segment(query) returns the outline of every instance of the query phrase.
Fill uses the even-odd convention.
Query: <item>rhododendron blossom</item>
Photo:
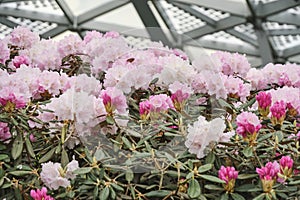
[[[281,100],[282,101],[278,101],[273,104],[270,108],[271,114],[271,120],[273,124],[274,125],[278,124],[282,125],[283,122],[285,117],[286,111],[286,106],[285,102]]]
[[[258,101],[259,110],[262,116],[266,117],[269,113],[269,109],[271,105],[272,101],[272,98],[270,93],[263,92],[259,92],[257,96],[256,97],[257,103]]]
[[[226,127],[224,122],[225,121],[220,118],[216,118],[209,122],[202,116],[199,116],[197,121],[192,124],[194,125],[189,125],[187,131],[188,132],[187,139],[185,143],[185,146],[189,149],[189,153],[196,154],[199,159],[204,157],[205,155],[205,148],[212,142],[218,142],[222,136],[223,132]]]
[[[238,126],[236,130],[238,134],[242,136],[245,140],[250,142],[250,143],[255,141],[257,134],[258,131],[260,130],[261,126],[260,122],[258,118],[254,113],[248,112],[243,112],[237,116],[236,120],[237,126]]]
[[[47,189],[46,187],[42,187],[42,189],[31,190],[30,192],[30,196],[35,200],[54,200],[54,198],[49,195],[47,195]]]
[[[60,187],[67,187],[71,184],[69,179],[73,180],[76,176],[74,173],[75,170],[79,168],[78,161],[74,160],[73,160],[66,166],[66,170],[62,168],[60,163],[47,162],[47,163],[42,164],[42,170],[40,175],[43,182],[49,189],[53,189],[56,190]]]
[[[265,166],[266,167],[256,168],[256,171],[259,175],[260,179],[261,179],[264,192],[268,192],[267,193],[271,192],[273,186],[276,181],[277,177],[278,177],[278,173],[280,170],[280,166],[275,160],[272,164],[272,162],[268,162]]]
[[[11,139],[11,134],[7,123],[1,122],[0,123],[0,141],[7,141],[10,137]]]
[[[238,171],[236,171],[234,167],[229,167],[231,166],[225,167],[226,166],[221,166],[220,170],[218,172],[218,176],[221,180],[225,181],[224,188],[227,192],[233,192],[235,184],[235,182],[238,176]]]

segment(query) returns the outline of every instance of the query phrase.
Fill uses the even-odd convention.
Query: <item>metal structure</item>
[[[85,0],[0,0],[0,32],[2,37],[8,34],[15,27],[19,25],[27,26],[33,30],[39,32],[42,37],[55,37],[67,31],[73,31],[83,37],[87,30],[97,30],[103,32],[113,30],[122,33],[130,42],[135,44],[144,43],[150,40],[161,41],[168,46],[185,49],[191,47],[200,47],[243,53],[252,58],[256,66],[261,66],[269,62],[275,62],[279,63],[292,62],[300,63],[300,0],[103,0],[99,1]],[[125,25],[121,20],[131,14],[140,20],[141,25],[136,26],[136,21]],[[108,15],[112,17],[113,13],[117,14],[115,22],[102,20]],[[123,9],[123,15],[117,11]]]

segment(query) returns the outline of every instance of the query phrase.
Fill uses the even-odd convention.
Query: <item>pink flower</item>
[[[127,107],[126,98],[122,91],[114,87],[109,87],[105,90],[102,90],[100,96],[102,99],[107,113],[112,115],[115,110],[118,111],[119,114],[125,114],[126,112]]]
[[[0,141],[5,141],[9,139],[10,137],[11,139],[11,134],[7,123],[1,122],[0,123]]]
[[[272,98],[270,93],[263,92],[259,92],[257,96],[256,94],[256,100],[257,100],[260,114],[265,117],[269,114],[269,109],[271,105],[272,101]]]
[[[179,49],[173,49],[173,53],[177,56],[184,60],[188,60],[188,56],[182,51]]]
[[[271,114],[271,120],[273,125],[280,124],[282,124],[285,118],[286,110],[286,106],[285,102],[281,100],[282,101],[278,101],[273,104],[270,108]]]
[[[71,34],[67,36],[66,36],[61,40],[58,43],[58,52],[60,53],[61,57],[64,57],[71,54],[75,54],[82,53],[83,51],[83,43],[81,39],[78,35]]]
[[[259,92],[257,96],[256,95],[256,99],[260,108],[265,109],[271,106],[272,100],[271,94],[269,93],[263,92]]]
[[[269,162],[264,166],[266,167],[256,168],[256,171],[259,175],[262,182],[263,190],[264,192],[268,193],[272,191],[272,188],[275,182],[278,177],[278,174],[280,170],[280,168],[279,164],[275,161],[272,163],[273,162]]]
[[[238,171],[236,171],[234,167],[230,167],[230,166],[227,167],[221,166],[220,170],[218,172],[218,176],[221,180],[225,181],[224,188],[225,190],[229,192],[233,192],[234,186],[235,186],[235,182],[238,176]]]
[[[284,156],[280,159],[279,164],[280,162],[280,172],[278,173],[278,177],[277,181],[283,183],[281,182],[285,182],[287,178],[292,176],[293,172],[293,166],[294,162],[292,158],[289,156]]]
[[[113,31],[108,31],[110,32],[106,32],[104,35],[105,38],[117,38],[121,35],[117,32]]]
[[[1,41],[0,42],[0,63],[5,64],[6,60],[8,60],[10,56],[10,50],[5,42]]]
[[[47,194],[47,189],[46,187],[42,187],[42,189],[32,190],[30,192],[30,196],[35,200],[54,200],[54,198],[48,195]]]
[[[254,113],[248,112],[243,112],[237,116],[236,120],[237,124],[237,128],[236,130],[238,134],[251,143],[252,142],[256,139],[256,135],[259,130],[260,130],[261,126],[260,122],[258,118]]]
[[[168,110],[169,108],[173,109],[174,108],[173,103],[170,97],[165,94],[161,94],[157,95],[153,95],[149,97],[149,102],[152,106],[151,108],[151,112],[155,112],[159,113],[160,112],[164,112]]]
[[[150,112],[152,108],[151,108],[152,106],[150,102],[148,101],[150,100],[145,100],[147,101],[143,101],[139,103],[139,111],[141,119],[144,120],[148,119]]]
[[[268,162],[265,166],[265,167],[260,168],[256,168],[256,171],[259,175],[261,180],[273,180],[277,178],[277,175],[280,170],[280,168],[279,164],[275,161],[272,163],[273,162]]]
[[[40,40],[38,33],[31,32],[31,30],[25,27],[17,26],[19,27],[14,28],[9,37],[9,43],[13,45],[13,46],[17,46],[21,48],[30,48],[32,45]]]
[[[104,35],[103,34],[97,31],[88,31],[88,33],[87,31],[83,41],[86,43],[88,43],[94,39],[95,38],[100,38]]]
[[[220,171],[219,169],[218,174],[220,179],[225,181],[226,183],[226,184],[233,179],[237,179],[238,175],[238,171],[236,171],[234,167],[230,167],[230,166],[227,167],[221,166]]]
[[[15,56],[13,60],[12,61],[13,65],[17,68],[19,68],[22,64],[29,65],[30,62],[28,57],[24,55],[19,55],[21,56]]]
[[[26,102],[23,96],[21,96],[17,97],[14,93],[10,92],[5,94],[4,94],[0,96],[0,103],[4,108],[4,110],[8,112],[12,112],[15,109],[24,108],[26,106]]]
[[[193,91],[192,90],[187,84],[183,84],[177,81],[176,81],[168,87],[171,92],[172,93],[171,98],[173,102],[174,106],[177,111],[182,111],[182,110],[187,99],[189,98]]]

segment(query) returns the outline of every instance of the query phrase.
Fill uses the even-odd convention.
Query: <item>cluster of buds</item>
[[[12,112],[16,109],[24,108],[26,105],[25,99],[21,96],[19,97],[15,97],[17,96],[13,93],[11,92],[6,96],[4,96],[0,97],[0,105],[2,105],[4,110],[4,111],[8,112]]]
[[[231,193],[234,191],[235,182],[238,176],[238,171],[236,171],[234,167],[230,167],[230,166],[227,167],[221,166],[220,170],[218,171],[218,175],[221,180],[225,181],[225,184],[223,184],[224,189],[228,192]]]
[[[285,182],[287,178],[291,177],[293,173],[293,163],[294,163],[293,159],[288,156],[284,156],[280,159],[279,164],[280,162],[280,172],[278,173],[278,177],[277,181],[280,182]]]
[[[261,126],[260,122],[258,118],[254,113],[248,112],[242,112],[242,113],[238,115],[236,119],[237,125],[238,126],[236,130],[238,134],[242,136],[245,141],[247,142],[251,145],[255,142],[257,135],[258,131],[260,130]]]
[[[122,91],[116,88],[107,88],[106,90],[102,90],[100,96],[103,101],[107,115],[112,116],[116,110],[119,114],[123,114],[126,113],[127,106],[126,99],[126,98]]]
[[[278,101],[274,103],[270,109],[271,113],[271,121],[274,126],[277,125],[282,125],[283,122],[285,118],[286,114],[286,105],[284,101]]]
[[[35,200],[54,200],[54,198],[48,195],[47,194],[47,189],[46,187],[42,187],[42,189],[32,190],[30,192],[30,196]]]
[[[273,162],[269,162],[264,166],[266,167],[256,168],[256,171],[259,175],[262,182],[263,191],[267,193],[271,193],[273,190],[272,188],[278,177],[278,175],[277,175],[280,170],[280,168],[279,164],[275,161],[272,163]]]
[[[158,95],[153,95],[149,97],[149,100],[146,100],[142,102],[140,102],[139,107],[140,116],[142,120],[146,120],[150,117],[152,119],[157,119],[159,118],[161,113],[165,113],[169,110],[167,109],[173,109],[174,107],[171,98],[165,94],[160,94]]]
[[[258,103],[258,108],[260,113],[263,117],[267,117],[267,115],[268,115],[270,111],[270,107],[272,102],[272,98],[270,93],[262,92],[260,92],[256,97],[256,99]]]
[[[293,165],[294,161],[288,156],[284,156],[280,159],[279,164],[275,160],[272,164],[272,162],[268,162],[265,166],[265,167],[260,168],[256,168],[256,171],[259,175],[262,183],[263,191],[266,193],[272,193],[273,191],[272,187],[276,182],[276,181],[281,183],[285,182],[287,178],[291,177],[293,173]]]

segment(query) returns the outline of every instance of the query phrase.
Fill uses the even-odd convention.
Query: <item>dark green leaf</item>
[[[80,174],[85,174],[89,173],[92,169],[92,167],[81,167],[83,168],[76,169],[74,172],[74,173],[79,175]]]
[[[216,185],[211,184],[207,184],[204,186],[206,189],[213,190],[218,190],[222,191],[225,189],[221,187]]]
[[[112,183],[111,186],[118,191],[123,192],[124,192],[124,189],[120,186],[114,183]]]
[[[11,154],[12,152],[12,158],[15,160],[20,156],[23,150],[23,140],[21,135],[19,134],[15,139],[13,143],[12,149]]]
[[[217,177],[209,175],[204,175],[200,174],[199,176],[204,179],[208,180],[212,182],[220,183],[224,183],[226,182],[222,180]]]
[[[9,158],[9,156],[5,154],[0,154],[0,160],[4,160],[8,158]]]
[[[35,158],[35,153],[34,153],[32,145],[28,137],[25,138],[25,143],[28,154],[33,158]]]
[[[197,180],[193,179],[192,178],[189,182],[189,185],[187,193],[188,193],[189,197],[193,199],[199,197],[201,193],[201,190],[200,185]]]
[[[239,174],[237,179],[242,179],[240,180],[247,179],[253,178],[258,176],[258,174]]]
[[[258,196],[252,199],[255,200],[263,200],[265,197],[266,196],[265,193],[263,193]]]
[[[110,192],[108,187],[105,187],[100,193],[99,197],[101,200],[105,200],[108,199]]]
[[[215,155],[212,151],[206,156],[205,163],[209,163],[213,164],[215,160]]]
[[[280,142],[281,142],[283,138],[283,134],[282,131],[276,131],[275,133],[275,137],[277,137],[279,143]]]
[[[131,143],[127,138],[123,136],[122,139],[122,140],[126,147],[130,149],[131,147],[132,149],[132,144]]]
[[[198,172],[201,173],[205,172],[211,169],[213,166],[212,164],[206,164],[204,165],[203,165],[198,168]]]
[[[30,171],[22,171],[18,170],[20,171],[12,171],[8,173],[11,174],[15,176],[22,176],[27,175],[33,173]]]
[[[239,194],[237,193],[231,193],[231,197],[235,200],[245,200],[245,198]]]
[[[65,149],[62,150],[61,159],[61,164],[63,168],[65,168],[69,162],[68,154],[67,153]]]
[[[246,158],[247,157],[248,158],[253,156],[253,152],[252,147],[249,146],[244,149],[242,150],[244,151],[242,151]]]
[[[110,193],[111,200],[112,199],[116,199],[116,193],[112,187],[109,187]]]
[[[156,191],[152,191],[145,194],[146,197],[151,197],[149,198],[154,197],[158,197],[162,198],[168,195],[168,193],[169,195],[171,191],[165,190],[160,190]]]
[[[224,193],[221,197],[221,200],[228,200],[229,198],[229,197],[228,193]]]
[[[261,188],[259,188],[252,184],[245,184],[243,185],[242,185],[238,187],[235,188],[235,191],[244,192],[257,191],[261,191]]]
[[[53,148],[45,154],[39,161],[39,163],[43,163],[46,162],[51,159],[56,149],[57,148]]]
[[[133,180],[134,176],[134,174],[132,170],[130,169],[128,169],[125,174],[125,177],[128,182],[131,182]]]

